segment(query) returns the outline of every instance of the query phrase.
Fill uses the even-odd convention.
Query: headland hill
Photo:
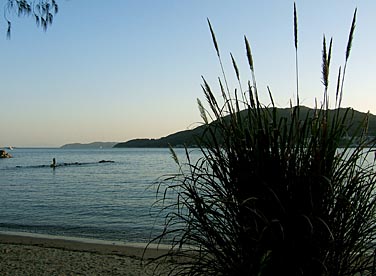
[[[86,149],[111,148],[166,148],[171,147],[175,148],[182,147],[197,147],[199,139],[204,137],[205,130],[209,127],[215,127],[215,121],[207,125],[203,124],[198,126],[198,127],[177,132],[164,137],[154,139],[152,138],[142,138],[134,139],[124,142],[97,142],[86,144],[75,143],[63,145],[61,148],[70,149],[77,149],[81,148]],[[350,138],[355,133],[357,128],[360,124],[364,123],[367,113],[362,112],[351,109],[344,123],[349,126],[349,130],[347,134]],[[368,131],[367,135],[369,140],[375,139],[376,135],[376,116],[372,114],[368,114]],[[276,108],[277,121],[281,118],[285,118],[288,120],[291,118],[292,108]],[[315,110],[311,108],[300,106],[300,111],[299,115],[301,119],[305,118],[307,116],[313,118],[315,115]],[[339,112],[341,118],[349,108],[340,108]],[[328,117],[333,118],[336,111],[335,109],[329,111]],[[245,118],[247,110],[240,111],[241,117]],[[224,117],[225,120],[230,118]],[[271,111],[271,107],[267,109]]]

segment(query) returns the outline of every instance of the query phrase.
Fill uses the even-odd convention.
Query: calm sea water
[[[150,237],[161,233],[163,226],[163,221],[152,206],[156,199],[156,183],[160,177],[173,173],[177,173],[178,169],[168,149],[118,149],[84,150],[52,149],[26,149],[18,148],[10,152],[14,158],[8,159],[0,159],[0,231],[12,231],[114,241],[142,243],[149,241]],[[178,155],[184,162],[184,149],[176,149]],[[192,150],[192,159],[201,156],[197,150]],[[54,169],[49,166],[55,157],[58,166]],[[367,157],[369,163],[373,163],[375,158],[373,154]],[[98,163],[102,160],[110,160],[114,163]]]
[[[118,149],[84,150],[52,149],[27,149],[17,148],[10,152],[14,158],[8,159],[0,159],[0,231],[13,231],[107,240],[117,240],[127,242],[147,242],[151,236],[160,233],[163,225],[162,221],[157,219],[152,205],[156,199],[156,182],[158,178],[170,173],[177,173],[177,168],[168,149]],[[58,166],[54,169],[49,166],[55,157]],[[102,160],[110,160],[114,163],[98,163]],[[177,153],[183,157],[183,149],[178,149]]]

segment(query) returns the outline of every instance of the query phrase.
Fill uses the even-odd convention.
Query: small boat
[[[0,150],[0,158],[12,158],[12,156],[4,150]]]

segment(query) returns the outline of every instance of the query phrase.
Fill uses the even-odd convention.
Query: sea
[[[155,149],[72,149],[50,148],[16,148],[8,151],[14,157],[9,159],[0,159],[0,232],[6,232],[56,236],[70,238],[78,238],[129,243],[146,243],[163,231],[164,221],[160,208],[156,207],[158,186],[162,179],[178,172],[178,167],[171,155],[170,150],[165,148]],[[177,156],[184,161],[185,155],[185,149],[176,149]],[[199,150],[190,150],[192,156],[200,156]],[[56,161],[56,168],[50,167],[54,157]]]
[[[17,148],[7,151],[14,157],[9,159],[0,159],[0,233],[14,233],[22,235],[33,235],[95,241],[107,241],[130,244],[145,244],[163,232],[164,224],[164,214],[159,205],[162,194],[157,192],[161,181],[177,173],[179,169],[169,149],[163,148],[153,149],[149,148],[145,149],[128,148],[118,149],[72,149],[50,148]],[[182,164],[186,163],[185,149],[177,149],[175,151]],[[198,149],[190,149],[190,158],[194,161],[202,156]],[[367,156],[368,164],[375,164],[376,153]],[[54,157],[56,161],[56,168],[50,167]]]

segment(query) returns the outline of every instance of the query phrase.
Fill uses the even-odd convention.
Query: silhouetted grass
[[[242,90],[239,70],[235,60],[231,57],[239,88],[229,91],[225,74],[218,81],[223,104],[219,103],[211,87],[203,77],[202,88],[210,110],[208,112],[199,100],[199,109],[204,122],[207,126],[205,135],[210,138],[198,142],[203,157],[197,161],[190,160],[190,153],[186,150],[187,164],[181,164],[173,150],[172,154],[180,169],[178,174],[165,179],[160,185],[161,200],[167,213],[165,230],[156,240],[171,244],[171,250],[164,258],[172,259],[170,275],[354,275],[373,271],[372,258],[376,233],[375,200],[376,177],[372,165],[366,162],[370,144],[366,139],[367,117],[357,126],[345,123],[352,119],[352,109],[340,113],[346,65],[350,54],[356,19],[355,11],[346,52],[344,70],[339,70],[335,104],[336,112],[329,112],[328,89],[332,41],[327,45],[324,36],[322,58],[322,82],[324,86],[323,103],[312,112],[307,112],[303,118],[300,113],[297,62],[297,106],[293,107],[289,118],[279,116],[270,91],[271,107],[267,108],[259,100],[251,48],[246,37],[245,42],[246,54],[252,78],[246,90]],[[222,71],[224,72],[220,52],[212,26],[209,21],[209,26]],[[298,48],[296,10],[294,5],[294,36],[296,52]],[[357,128],[356,134],[343,142],[351,126]],[[357,147],[350,148],[356,141]]]

